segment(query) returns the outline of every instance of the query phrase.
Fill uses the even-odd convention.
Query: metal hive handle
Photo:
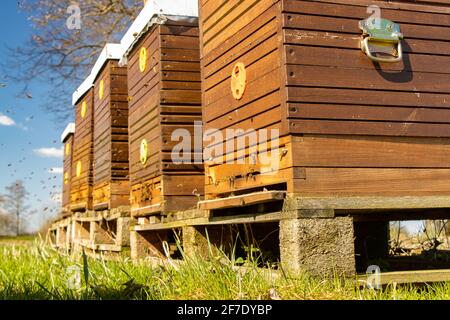
[[[396,58],[383,58],[374,56],[370,50],[369,45],[371,38],[367,37],[362,40],[362,49],[365,54],[373,61],[375,62],[396,63],[401,62],[403,59],[403,50],[402,45],[400,41],[397,43],[397,47],[398,57]]]
[[[367,19],[359,22],[359,27],[362,31],[361,49],[372,61],[376,62],[395,63],[403,61],[403,50],[401,42],[403,38],[399,25],[387,19],[378,18],[376,19]],[[369,42],[375,42],[394,45],[397,47],[397,56],[392,58],[386,58],[374,56],[370,49]]]

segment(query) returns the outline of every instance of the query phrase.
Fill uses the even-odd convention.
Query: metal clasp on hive
[[[404,37],[400,29],[399,25],[389,20],[380,18],[370,18],[359,22],[359,27],[363,33],[361,43],[361,49],[372,61],[379,62],[395,63],[403,61],[403,53],[401,41]]]
[[[245,92],[247,83],[247,75],[245,65],[242,63],[237,63],[234,67],[231,76],[231,88],[233,96],[236,100],[240,100],[243,96]]]

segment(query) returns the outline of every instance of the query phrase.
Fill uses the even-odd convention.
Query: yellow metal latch
[[[85,118],[87,111],[87,105],[86,101],[83,101],[81,108],[81,118]]]
[[[65,155],[66,157],[70,155],[70,148],[71,150],[70,145],[69,143],[66,143],[65,148]]]
[[[400,29],[399,25],[389,20],[380,18],[370,18],[359,22],[359,26],[363,33],[362,37],[361,46],[362,51],[373,61],[378,62],[396,63],[402,61],[403,57],[402,46],[401,41],[404,37]]]
[[[247,74],[245,66],[243,63],[237,63],[234,67],[232,71],[231,78],[231,88],[233,96],[236,100],[240,100],[243,96],[246,89],[247,81]]]
[[[105,83],[103,79],[102,79],[99,84],[99,98],[101,101],[104,97],[105,89]]]
[[[82,165],[81,161],[78,161],[76,167],[76,177],[79,178],[81,177],[82,171]]]
[[[142,74],[143,73],[146,71],[147,66],[147,62],[148,56],[147,49],[144,47],[142,47],[140,51],[139,60],[139,68]]]
[[[140,161],[143,166],[145,166],[147,162],[148,158],[148,143],[146,139],[144,139],[141,141],[140,152]]]

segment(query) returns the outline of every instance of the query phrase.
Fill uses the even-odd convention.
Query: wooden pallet
[[[108,259],[117,256],[123,257],[129,254],[130,218],[129,208],[124,207],[116,209],[101,211],[103,212],[95,211],[75,214],[73,218],[74,223],[73,232],[73,239],[76,253],[80,253],[83,248],[90,250],[94,257],[98,257],[103,256]]]
[[[65,215],[67,216],[63,216],[52,224],[49,230],[49,237],[52,247],[60,251],[67,253],[71,252],[72,244],[72,217]]]
[[[212,200],[206,201],[200,201],[198,204],[198,208],[202,210],[209,210],[226,209],[243,207],[271,202],[284,200],[286,195],[286,191],[265,191],[263,192],[259,192],[238,196],[234,196]]]
[[[311,237],[311,241],[319,241],[320,228],[326,228],[323,233],[329,243],[337,241],[332,250],[326,249],[331,260],[335,255],[342,258],[341,251],[337,250],[341,242],[345,248],[345,260],[359,251],[355,237],[372,236],[370,228],[363,234],[357,232],[361,223],[374,224],[370,221],[388,221],[393,218],[402,220],[411,218],[432,219],[438,217],[449,217],[450,197],[441,196],[419,197],[306,197],[281,191],[267,191],[213,200],[201,201],[196,209],[177,213],[168,218],[144,217],[138,218],[137,223],[132,229],[135,244],[132,243],[133,260],[139,259],[143,251],[147,257],[152,254],[164,258],[161,254],[161,244],[173,230],[188,230],[200,234],[207,229],[216,234],[224,234],[226,228],[233,226],[253,225],[254,230],[259,230],[265,226],[279,226],[279,232],[284,235],[280,239],[280,248],[284,248],[282,258],[288,269],[292,267],[295,274],[301,268],[305,268],[315,274],[321,270],[311,261],[305,264],[301,261],[291,260],[291,250],[300,250],[299,256],[306,250],[310,250],[304,237]],[[339,270],[349,276],[355,273],[355,267],[347,263],[342,263]],[[317,231],[304,234],[298,239],[300,230],[309,230],[309,227]],[[326,272],[332,272],[332,265],[322,266]],[[188,245],[185,249],[203,247],[198,245],[192,246],[187,239]],[[334,227],[337,231],[339,238],[335,240]],[[218,235],[217,241],[222,241]]]
[[[148,216],[138,217],[134,230],[139,231],[161,230],[189,226],[273,222],[288,219],[298,219],[325,218],[329,219],[339,216],[352,215],[358,221],[374,221],[385,220],[391,216],[397,220],[420,219],[426,218],[431,219],[437,219],[449,216],[450,197],[446,196],[411,197],[307,197],[294,194],[287,194],[283,191],[267,191],[213,200],[199,201],[197,209],[177,212],[165,217],[157,216]],[[272,211],[261,205],[277,203],[276,209]]]

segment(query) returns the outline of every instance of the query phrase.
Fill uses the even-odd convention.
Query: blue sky
[[[29,222],[37,228],[40,223],[56,212],[50,208],[55,208],[59,205],[55,199],[61,190],[62,173],[50,172],[52,168],[62,168],[60,136],[65,124],[55,123],[54,117],[46,112],[42,106],[44,102],[43,98],[50,88],[42,81],[33,83],[28,90],[33,98],[19,97],[24,85],[8,81],[7,75],[0,73],[0,194],[5,192],[4,187],[19,179],[23,179],[30,194],[28,206],[40,212]],[[32,31],[26,16],[18,11],[17,1],[11,0],[1,1],[0,20],[0,60],[5,61],[9,53],[6,47],[14,47],[25,44]]]

